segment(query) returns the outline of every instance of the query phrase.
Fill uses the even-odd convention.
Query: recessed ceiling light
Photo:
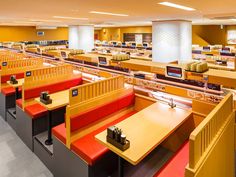
[[[166,6],[180,9],[188,11],[192,11],[196,10],[196,9],[188,7],[181,5],[176,4],[169,2],[162,2],[158,3],[158,4]]]
[[[31,22],[62,22],[58,20],[51,20],[37,19],[30,19]]]
[[[106,12],[102,12],[94,11],[90,11],[90,13],[95,14],[108,15],[117,16],[121,16],[125,17],[126,16],[130,16],[126,14],[121,14]]]
[[[79,18],[75,17],[61,16],[53,16],[53,18],[66,19],[79,20],[88,20],[88,18]]]
[[[27,23],[31,24],[42,23],[40,22],[25,21],[12,21],[12,23],[25,23],[26,24]]]
[[[115,25],[109,24],[99,24],[95,25],[95,27],[115,27]]]

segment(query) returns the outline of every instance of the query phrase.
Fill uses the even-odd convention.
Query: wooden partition
[[[72,105],[86,101],[92,98],[97,97],[101,95],[105,94],[109,92],[123,88],[124,88],[124,77],[122,76],[118,76],[116,77],[110,78],[96,82],[83,85],[73,89],[71,92],[70,97],[70,105]],[[73,96],[73,90],[76,91],[77,89],[78,94],[77,96]]]
[[[25,55],[26,54],[12,52],[10,51],[1,51],[0,54],[0,59],[1,61],[16,60],[26,58],[30,58]]]
[[[110,102],[117,98],[118,97],[127,94],[129,94],[132,90],[133,92],[132,88],[125,88],[124,76],[115,76],[117,77],[110,78],[92,83],[86,84],[76,87],[70,89],[69,105],[67,106],[66,111],[66,140],[67,140],[66,144],[69,149],[70,147],[70,143],[78,137],[76,133],[74,134],[71,133],[71,116],[80,114],[80,113],[88,111],[91,107],[95,107],[99,105],[103,105],[105,103]]]
[[[64,64],[64,65],[55,66],[44,68],[29,70],[25,72],[25,77],[24,88],[27,89],[40,86],[41,85],[42,85],[59,82],[60,80],[64,80],[66,78],[71,78],[73,75],[73,66],[68,64]]]
[[[190,135],[189,154],[189,163],[185,171],[185,177],[230,177],[234,177],[234,131],[235,113],[233,109],[233,97],[231,93],[229,93],[211,112]]]
[[[17,73],[24,72],[27,70],[43,67],[43,59],[41,58],[33,58],[29,59],[13,60],[6,61],[3,61],[1,64],[1,75],[6,75],[13,74]]]
[[[58,83],[58,82],[66,80],[75,78],[82,77],[81,73],[74,74],[73,71],[73,66],[68,64],[64,64],[64,65],[55,66],[44,68],[29,70],[25,72],[25,78],[24,82],[22,86],[22,100],[24,100],[22,103],[23,110],[26,105],[27,104],[25,98],[24,92],[28,89],[32,89],[36,87],[44,86],[49,84]]]

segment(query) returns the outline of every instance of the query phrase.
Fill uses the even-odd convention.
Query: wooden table
[[[98,141],[119,156],[119,168],[120,176],[123,176],[122,171],[123,171],[122,164],[122,159],[124,159],[130,163],[136,165],[142,160],[153,150],[159,145],[172,133],[186,121],[190,117],[192,113],[191,109],[186,109],[176,108],[172,109],[169,105],[157,102],[121,122],[116,125],[116,127],[121,128],[123,132],[127,137],[128,140],[130,140],[130,148],[123,152],[111,144],[106,141],[107,130],[106,130],[95,136]]]
[[[52,111],[65,106],[69,104],[69,90],[65,90],[63,91],[58,92],[51,94],[50,95],[51,100],[52,98],[52,103],[47,105],[41,102],[40,103],[40,98],[36,98],[35,101],[36,101],[46,108],[48,111],[48,138],[45,142],[46,145],[51,145],[53,144],[52,139],[52,131],[51,133],[52,125]]]
[[[20,78],[22,79],[17,79],[18,83],[17,84],[13,84],[9,81],[7,81],[7,85],[8,84],[15,88],[22,86],[22,85],[24,82],[24,78]]]
[[[14,87],[16,92],[15,91],[16,99],[16,100],[19,99],[19,87],[22,86],[23,82],[24,84],[24,78],[20,78],[22,79],[17,79],[18,83],[17,84],[13,84],[9,81],[7,81],[7,85],[8,84],[13,87]]]
[[[69,101],[69,90],[64,90],[59,92],[58,92],[51,94],[50,95],[51,100],[52,98],[52,103],[47,105],[41,102],[40,103],[40,98],[39,98],[34,99],[46,108],[46,109],[50,111],[54,110],[58,108],[64,107],[64,106],[68,105]]]

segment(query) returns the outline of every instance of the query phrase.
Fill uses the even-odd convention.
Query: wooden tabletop
[[[143,159],[153,150],[160,144],[185,121],[189,118],[192,113],[191,109],[185,110],[180,108],[176,108],[172,109],[166,104],[161,103],[157,102],[121,122],[116,125],[117,127],[122,129],[123,133],[126,135],[128,140],[130,140],[130,148],[123,152],[112,145],[106,141],[107,130],[106,130],[95,136],[99,142],[107,147],[112,151],[130,163],[136,165]]]
[[[11,81],[7,81],[7,85],[8,84],[15,88],[22,86],[22,85],[24,82],[24,78],[20,79],[17,79],[18,83],[17,84],[13,84],[9,82]]]
[[[36,101],[42,105],[48,110],[51,111],[56,109],[59,108],[63,107],[69,104],[69,90],[65,90],[63,91],[58,92],[51,94],[49,94],[51,99],[52,99],[52,103],[51,104],[47,104],[47,105],[41,102],[40,103],[40,99],[39,97],[34,100]]]
[[[212,76],[222,78],[220,77],[224,77],[230,79],[236,79],[236,72],[228,71],[224,70],[210,69],[208,71],[203,74],[205,75]]]
[[[227,66],[229,65],[223,66],[225,65],[220,65],[216,64],[208,63],[209,68],[216,69],[225,70],[232,71],[236,69],[232,66]]]

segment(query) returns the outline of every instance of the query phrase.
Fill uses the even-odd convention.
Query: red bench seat
[[[81,114],[71,117],[71,130],[72,132],[77,130],[90,124],[111,114],[123,109],[124,108],[134,104],[134,100],[135,96],[134,93],[131,93],[129,94],[117,99],[117,100],[111,102],[103,105],[99,105],[99,106]]]
[[[33,119],[34,119],[38,118],[47,114],[47,109],[43,106],[38,103],[35,103],[31,105],[25,107],[25,112]],[[21,108],[22,108],[22,99],[17,99],[16,102],[17,105]]]
[[[47,109],[43,106],[38,103],[36,103],[25,107],[25,112],[33,119],[34,119],[47,115]]]
[[[114,125],[122,121],[136,113],[136,111],[133,111],[123,116],[108,124],[107,124],[100,128],[94,131],[75,141],[71,144],[71,150],[75,152],[75,153],[86,161],[89,165],[93,165],[96,161],[102,157],[103,155],[104,154],[110,150],[104,146],[96,141],[94,136],[105,130],[110,126]],[[62,124],[58,126],[53,128],[53,134],[60,140],[65,144],[66,144],[66,131],[65,124]]]
[[[186,142],[177,152],[167,163],[167,164],[162,167],[154,176],[155,177],[184,177],[185,175],[185,168],[189,161],[189,142]]]
[[[1,76],[1,83],[5,83],[11,79],[9,78],[13,75],[17,76],[16,77],[16,79],[24,78],[24,73],[19,73],[15,74],[5,75]]]
[[[5,95],[6,96],[10,96],[15,94],[15,88],[11,86],[7,87],[1,89],[1,93]],[[21,92],[22,91],[22,87],[19,87],[18,91]]]
[[[71,88],[72,87],[82,84],[82,78],[80,77],[76,77],[78,78],[75,78],[52,84],[50,84],[34,88],[26,90],[24,90],[24,99],[26,100],[34,98],[39,97],[41,92],[44,91],[48,91],[49,93],[53,93]],[[33,119],[35,119],[46,115],[47,114],[47,110],[45,107],[38,103],[34,103],[34,104],[27,106],[24,109],[27,114]],[[17,101],[16,99],[16,103],[21,109],[22,107],[22,99],[18,99]]]
[[[45,85],[34,88],[24,90],[24,94],[25,96],[24,98],[25,100],[33,98],[39,97],[41,92],[46,91],[50,92],[49,93],[49,94],[57,92],[64,90],[69,89],[72,87],[74,87],[82,84],[82,77],[78,77],[76,78],[70,79],[56,83]]]
[[[91,110],[81,113],[78,115],[71,117],[71,130],[72,132],[78,130],[91,124],[103,118],[121,110],[126,107],[128,107],[132,105],[134,105],[135,95],[134,93],[130,93],[117,99],[109,103],[102,105],[96,107]],[[71,150],[75,152],[79,156],[86,161],[89,165],[93,165],[96,161],[97,160],[102,157],[102,155],[108,151],[108,149],[104,146],[99,143],[95,140],[94,136],[99,133],[106,129],[108,127],[118,123],[119,122],[129,117],[135,113],[135,111],[133,111],[129,113],[104,126],[85,136],[75,141],[71,144]],[[66,132],[65,123],[53,128],[53,134],[60,140],[65,144],[66,144]]]
[[[17,105],[21,108],[23,108],[22,103],[23,105],[22,100],[23,99],[17,99],[16,101],[16,105]]]

